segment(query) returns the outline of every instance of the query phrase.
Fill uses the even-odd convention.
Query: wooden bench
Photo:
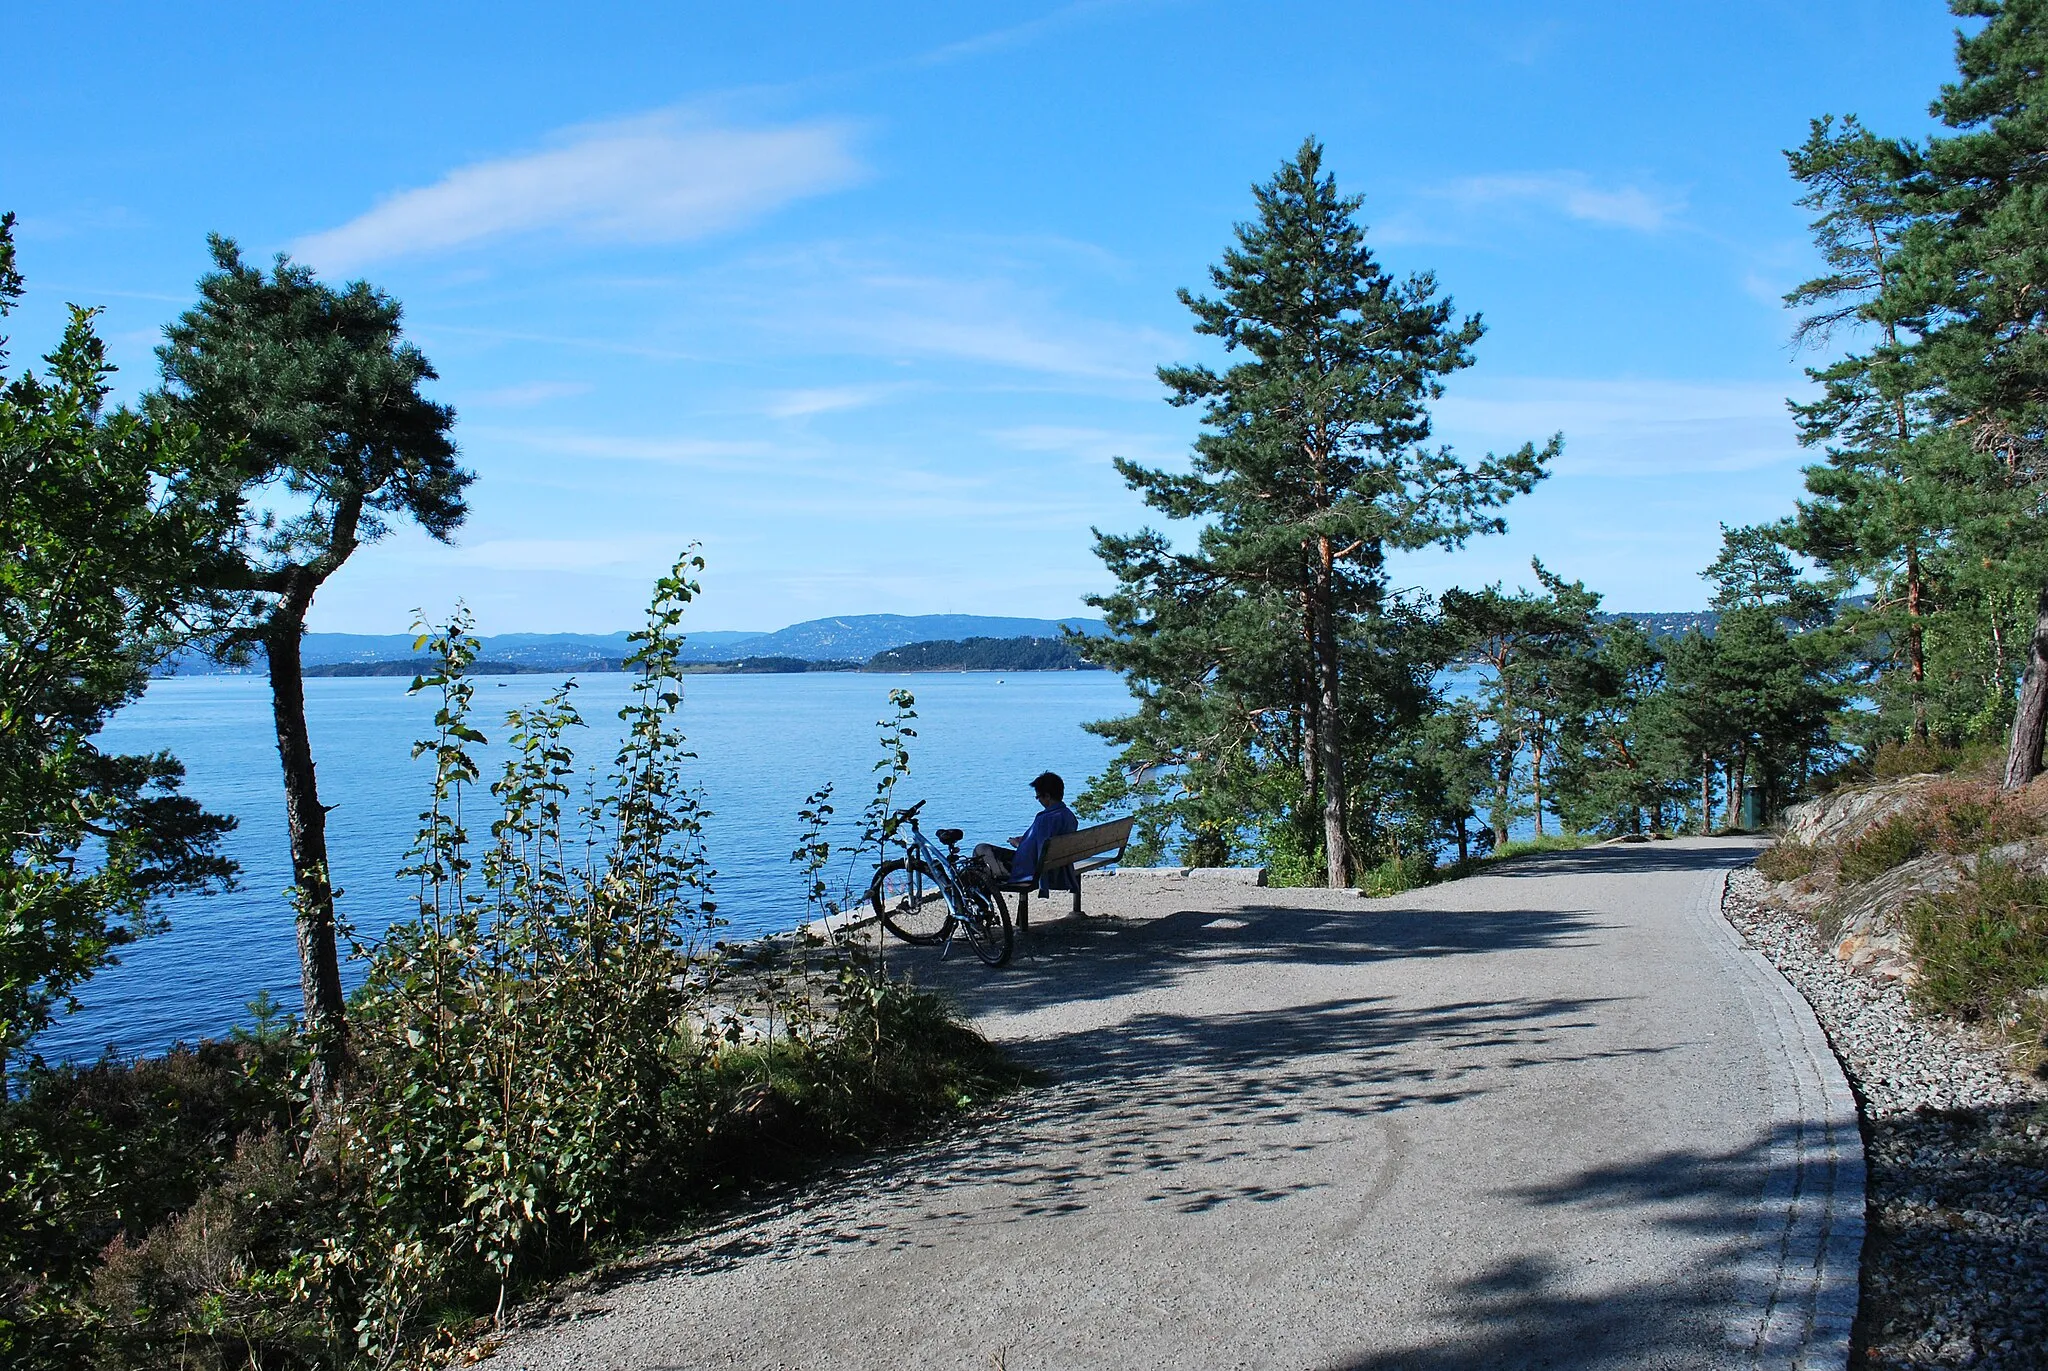
[[[1081,873],[1099,870],[1119,862],[1127,846],[1134,820],[1124,818],[1051,839],[1041,853],[1038,874],[1028,881],[1004,883],[998,888],[1018,895],[1016,925],[1019,931],[1028,931],[1030,894],[1037,890],[1042,876],[1048,879],[1055,877],[1064,869],[1073,891],[1073,915],[1082,915],[1080,888]]]

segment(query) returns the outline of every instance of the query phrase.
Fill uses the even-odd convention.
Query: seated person
[[[1050,839],[1079,831],[1078,820],[1064,802],[1064,782],[1060,776],[1048,770],[1030,782],[1041,808],[1024,834],[1012,840],[1014,849],[985,843],[975,846],[972,867],[994,883],[1024,883],[1036,878],[1041,896],[1050,888],[1049,878],[1057,874],[1059,889],[1071,888],[1064,867],[1058,874],[1038,871],[1039,858]]]

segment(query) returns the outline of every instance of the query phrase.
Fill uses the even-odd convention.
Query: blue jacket
[[[1018,843],[1011,871],[1011,880],[1022,883],[1038,877],[1040,894],[1048,891],[1047,873],[1037,872],[1039,858],[1048,842],[1054,837],[1067,835],[1078,831],[1078,820],[1063,802],[1047,808],[1042,808]],[[1072,888],[1063,868],[1059,885],[1061,889]]]

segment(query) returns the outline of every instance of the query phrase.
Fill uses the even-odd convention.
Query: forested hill
[[[1102,667],[1086,661],[1061,637],[1024,636],[1007,638],[990,637],[916,642],[873,654],[863,670],[879,672],[904,671],[1017,671],[1098,670]]]
[[[1714,611],[1672,612],[1641,612],[1622,611],[1595,614],[1596,621],[1610,622],[1625,619],[1634,621],[1650,638],[1681,637],[1686,633],[1696,629],[1710,636],[1714,633],[1719,616]]]
[[[910,644],[978,638],[1057,637],[1067,628],[1092,636],[1107,632],[1100,619],[1055,620],[962,614],[956,615],[859,615],[805,621],[773,632],[711,631],[689,633],[681,655],[689,662],[729,662],[747,658],[791,658],[814,662],[863,662],[877,653]],[[515,633],[481,637],[479,657],[503,670],[550,671],[602,668],[590,664],[626,658],[632,649],[625,632],[609,634],[555,634]],[[302,639],[302,660],[307,668],[351,666],[353,670],[321,674],[405,674],[396,664],[418,660],[412,633],[380,635],[309,633]],[[212,674],[222,669],[196,650],[185,650],[157,674],[170,675]],[[259,655],[249,668],[261,673],[264,665]]]

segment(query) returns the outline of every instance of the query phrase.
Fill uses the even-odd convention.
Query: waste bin
[[[1754,831],[1762,829],[1765,821],[1763,796],[1757,788],[1747,787],[1743,791],[1740,807],[1740,827],[1745,830]]]

